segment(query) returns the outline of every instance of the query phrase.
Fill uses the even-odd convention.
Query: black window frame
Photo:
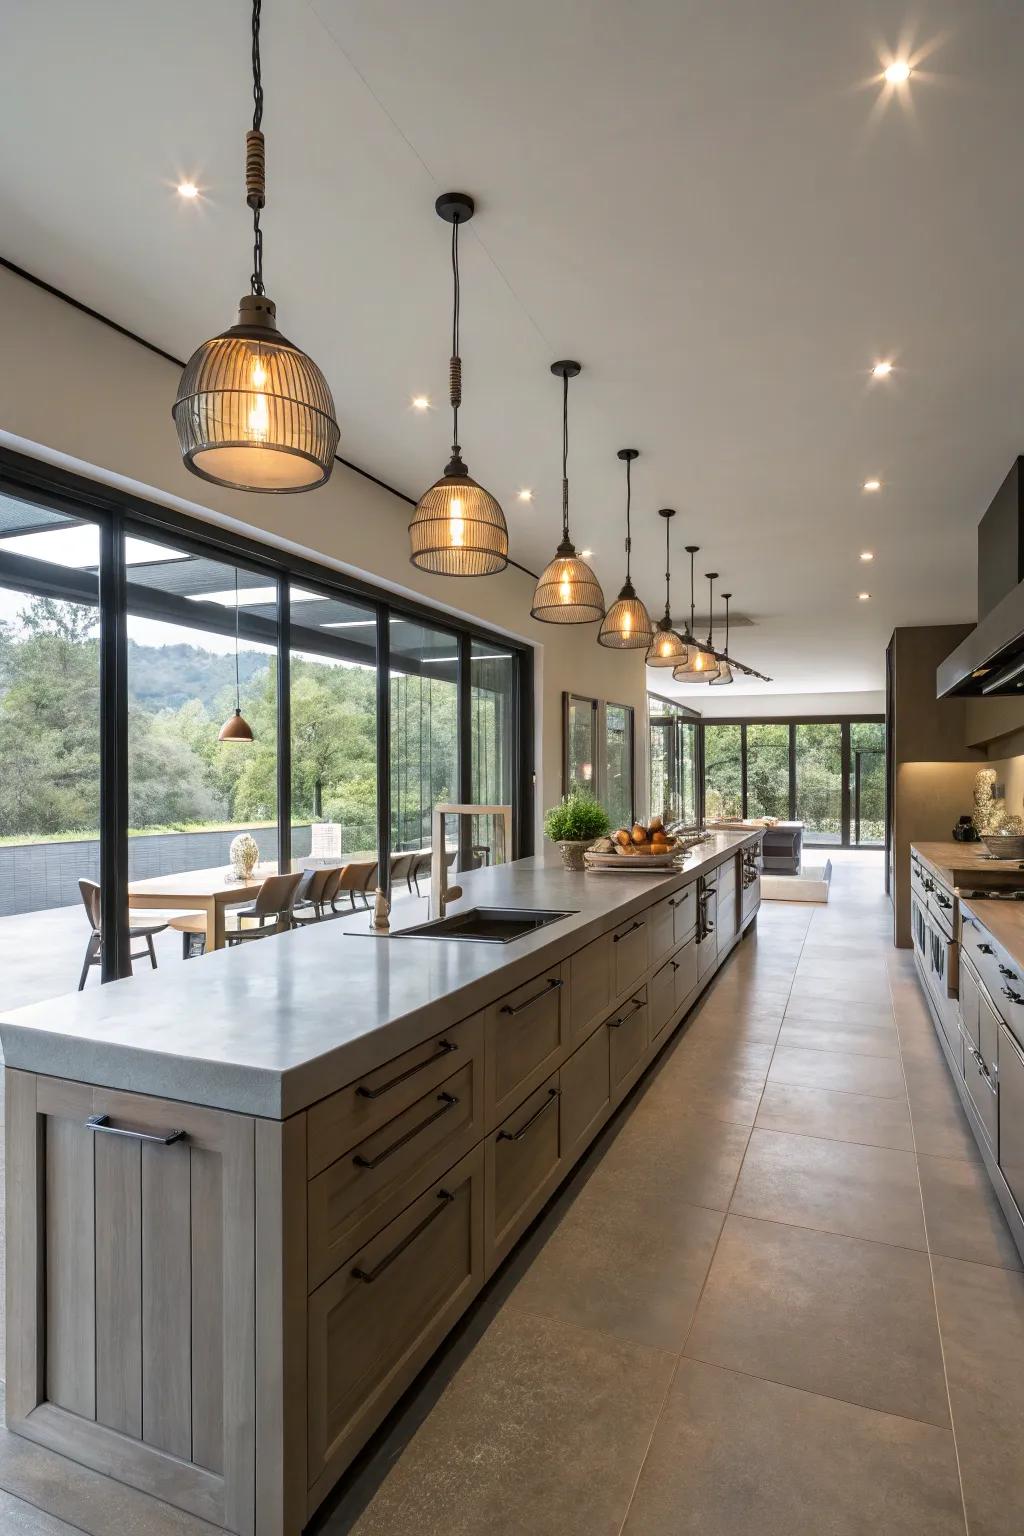
[[[378,857],[385,886],[390,859],[390,665],[389,620],[394,615],[454,632],[459,644],[459,698],[469,697],[469,659],[473,639],[511,651],[515,661],[513,707],[515,738],[512,749],[513,857],[522,858],[534,852],[534,649],[488,627],[412,599],[397,597],[370,581],[341,572],[328,565],[127,491],[0,446],[0,490],[10,496],[96,523],[100,531],[99,602],[100,624],[100,749],[101,753],[100,852],[103,946],[101,975],[103,982],[130,974],[127,895],[128,861],[127,595],[125,540],[127,536],[149,536],[208,557],[232,560],[265,575],[277,591],[278,740],[277,809],[279,858],[291,857],[290,584],[319,588],[329,596],[361,602],[376,615],[377,627],[377,803]],[[461,735],[471,716],[463,709],[459,722],[459,799],[470,799],[471,743]]]

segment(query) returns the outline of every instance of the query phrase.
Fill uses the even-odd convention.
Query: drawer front
[[[698,980],[698,955],[699,947],[694,936],[677,951],[673,958],[675,968],[675,1005],[677,1010],[681,1008],[696,988]]]
[[[656,965],[670,954],[674,946],[675,897],[666,897],[654,905],[647,914],[650,927],[649,952],[649,965]]]
[[[966,1086],[993,1148],[997,1147],[998,1129],[998,1082],[991,1075],[980,1052],[969,1041],[963,1040],[963,1073]]]
[[[613,947],[611,934],[605,933],[571,956],[569,963],[569,993],[570,1027],[572,1038],[581,1039],[604,1017],[614,997],[612,963]]]
[[[999,1127],[998,1160],[1002,1173],[1019,1209],[1024,1213],[1024,1053],[1005,1025],[1001,1025],[999,1041]]]
[[[649,926],[646,916],[642,915],[623,924],[612,932],[613,996],[618,997],[635,986],[648,970]]]
[[[988,998],[982,993],[979,998],[979,1034],[977,1044],[986,1067],[995,1079],[998,1071],[999,1034],[1003,1019],[992,1006]]]
[[[675,982],[678,966],[677,960],[673,957],[655,973],[648,985],[651,1039],[655,1042],[661,1034],[671,1023],[676,1011],[676,989]]]
[[[743,886],[741,900],[741,923],[745,923],[750,916],[758,910],[761,898],[761,883],[759,873]]]
[[[559,1077],[562,1094],[560,1103],[562,1152],[563,1163],[568,1166],[589,1143],[598,1123],[608,1108],[610,1098],[609,1075],[609,1032],[600,1026],[568,1059],[560,1070]]]
[[[692,881],[669,899],[674,901],[674,927],[673,938],[676,945],[684,942],[692,936],[696,927],[696,882]]]
[[[483,1148],[478,1146],[415,1201],[308,1299],[308,1480],[314,1496],[331,1484],[437,1346],[483,1282]]]
[[[927,900],[928,910],[937,918],[940,923],[948,926],[952,924],[954,915],[954,899],[953,892],[944,885],[932,880],[928,891]]]
[[[468,1058],[483,1057],[483,1016],[475,1015],[406,1052],[315,1105],[308,1113],[308,1173],[311,1178],[356,1146],[444,1080]]]
[[[487,1266],[489,1271],[505,1254],[543,1204],[559,1168],[560,1150],[560,1084],[557,1072],[523,1103],[486,1141],[487,1211]]]
[[[732,857],[718,868],[718,890],[720,903],[730,896],[735,896],[737,891],[736,858]]]
[[[481,1057],[467,1059],[458,1070],[312,1179],[308,1186],[308,1286],[312,1291],[475,1144],[484,1133]]]
[[[960,944],[981,980],[994,998],[999,998],[999,990],[1004,980],[999,971],[999,960],[994,943],[985,929],[972,917],[961,909],[960,934]]]
[[[983,972],[991,998],[1003,1020],[1019,1041],[1024,1041],[1024,979],[1019,968],[1000,946],[996,946],[995,964],[996,978],[990,982]],[[990,973],[994,962],[989,960],[988,964]]]
[[[541,973],[487,1009],[485,1015],[485,1058],[486,1072],[485,1109],[488,1126],[493,1126],[513,1109],[558,1066],[569,1032],[562,1022],[569,1016],[565,996],[568,967],[557,965]]]
[[[969,961],[965,958],[960,966],[959,985],[959,1009],[961,1025],[965,1034],[974,1046],[978,1046],[980,1039],[980,1004],[981,998],[979,982]]]
[[[645,987],[628,999],[606,1022],[609,1039],[609,1058],[610,1084],[613,1095],[621,1090],[644,1056],[650,1039],[647,995]]]
[[[720,892],[718,900],[718,916],[717,920],[718,948],[720,952],[724,952],[732,943],[736,936],[738,927],[737,920],[737,903],[735,895],[723,899]]]

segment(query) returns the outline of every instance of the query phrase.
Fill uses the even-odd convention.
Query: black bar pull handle
[[[499,1011],[503,1014],[514,1016],[526,1010],[538,1001],[564,986],[564,980],[552,978],[548,980],[544,987],[517,1005],[504,1004]]]
[[[458,1049],[458,1044],[442,1039],[439,1043],[439,1048],[434,1054],[402,1072],[376,1088],[369,1088],[363,1085],[357,1087],[356,1092],[358,1096],[372,1100],[376,1099],[444,1057]]]
[[[426,1129],[458,1105],[459,1099],[453,1094],[444,1091],[437,1095],[437,1101],[441,1106],[385,1149],[372,1158],[367,1158],[361,1153],[355,1154],[352,1159],[354,1165],[367,1170],[373,1170],[413,1140]]]
[[[515,1132],[499,1131],[497,1139],[518,1142],[522,1140],[532,1126],[540,1117],[560,1096],[560,1089],[550,1088],[548,1092],[548,1097],[527,1121]]]
[[[994,950],[991,945],[983,942],[979,942],[978,947],[980,952],[990,956],[994,954]]]
[[[640,1009],[645,1005],[643,999],[634,999],[632,1003],[632,1007],[626,1012],[613,1019],[606,1021],[609,1028],[618,1028],[636,1013]]]
[[[617,943],[626,937],[631,933],[645,926],[644,920],[636,920],[627,929],[620,933],[613,935],[613,942]]]
[[[437,1194],[437,1198],[440,1203],[387,1254],[370,1270],[364,1270],[358,1266],[352,1268],[351,1274],[354,1279],[367,1283],[373,1283],[440,1215],[446,1206],[454,1201],[456,1195],[442,1188]]]
[[[183,1130],[176,1129],[161,1135],[127,1127],[121,1127],[111,1124],[107,1114],[90,1116],[85,1123],[87,1130],[133,1139],[144,1142],[166,1146],[185,1139],[187,1133]]]

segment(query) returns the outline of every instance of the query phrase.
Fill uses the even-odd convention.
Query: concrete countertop
[[[995,860],[988,856],[984,843],[960,843],[951,840],[945,841],[911,843],[911,852],[916,852],[934,876],[950,887],[992,885],[1024,885],[1024,862],[1013,860]]]
[[[979,925],[984,928],[1013,961],[1024,972],[1024,901],[993,900],[961,898],[961,909],[970,913]]]
[[[565,872],[556,852],[458,876],[465,896],[449,908],[498,905],[568,910],[571,916],[509,944],[380,938],[368,934],[369,914],[363,912],[256,943],[211,953],[173,971],[148,972],[10,1012],[0,1022],[6,1066],[275,1119],[285,1118],[498,998],[646,906],[715,867],[761,834],[717,832],[665,875]],[[406,928],[426,918],[426,901],[402,901],[392,916]]]

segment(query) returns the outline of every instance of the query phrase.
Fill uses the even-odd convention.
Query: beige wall
[[[469,616],[535,647],[537,813],[561,794],[562,692],[566,690],[634,706],[637,731],[637,802],[640,813],[647,808],[645,670],[641,652],[616,653],[597,646],[594,626],[556,631],[529,618],[533,579],[514,567],[495,577],[463,581],[424,575],[409,565],[407,539],[408,505],[355,473],[337,465],[328,485],[313,493],[284,497],[247,495],[204,484],[183,469],[170,416],[179,372],[171,363],[1,268],[0,311],[4,316],[0,400],[0,443],[133,490],[206,520],[228,526],[455,613]],[[361,445],[346,438],[342,422],[341,452],[359,463]],[[558,531],[552,509],[552,543]]]

